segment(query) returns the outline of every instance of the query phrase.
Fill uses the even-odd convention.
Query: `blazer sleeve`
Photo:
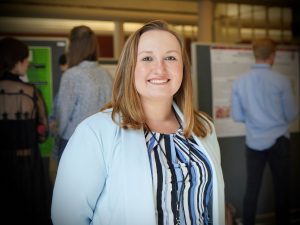
[[[67,144],[59,164],[57,175],[54,187],[53,194],[51,213],[52,220],[54,225],[89,225],[93,217],[93,213],[102,190],[104,188],[107,172],[103,154],[103,144],[100,137],[91,128],[88,123],[81,123],[77,128]]]

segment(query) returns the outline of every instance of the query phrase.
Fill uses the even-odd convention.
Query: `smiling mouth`
[[[148,80],[148,82],[150,82],[152,84],[164,84],[168,82],[170,80],[168,79],[161,79],[157,80],[153,79],[154,80]]]

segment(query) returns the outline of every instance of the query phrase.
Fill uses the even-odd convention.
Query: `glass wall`
[[[237,43],[249,42],[254,39],[268,36],[280,43],[290,43],[292,39],[291,22],[292,24],[292,12],[291,8],[283,7],[278,7],[255,5],[225,3],[218,3],[215,5],[214,16],[214,42]]]

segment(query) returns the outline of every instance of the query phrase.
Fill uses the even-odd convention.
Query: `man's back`
[[[234,120],[245,123],[247,134],[247,144],[254,149],[264,149],[272,145],[277,137],[287,134],[289,123],[295,119],[297,115],[297,112],[289,80],[284,76],[272,71],[270,65],[266,64],[254,64],[249,72],[245,74],[238,80],[234,82],[232,97],[232,116]]]

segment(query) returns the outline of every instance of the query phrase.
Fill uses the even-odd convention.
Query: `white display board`
[[[213,117],[215,122],[216,132],[219,137],[240,136],[245,135],[245,128],[243,123],[237,123],[232,120],[230,110],[231,106],[231,93],[233,81],[239,78],[241,74],[249,70],[251,66],[254,62],[254,58],[251,47],[250,45],[212,45],[210,48],[211,65],[212,97]],[[272,69],[284,75],[286,75],[291,82],[294,94],[296,98],[297,104],[299,104],[299,48],[290,46],[286,47],[282,46],[277,48],[275,62]],[[299,119],[290,126],[290,131],[294,132],[299,131]]]

